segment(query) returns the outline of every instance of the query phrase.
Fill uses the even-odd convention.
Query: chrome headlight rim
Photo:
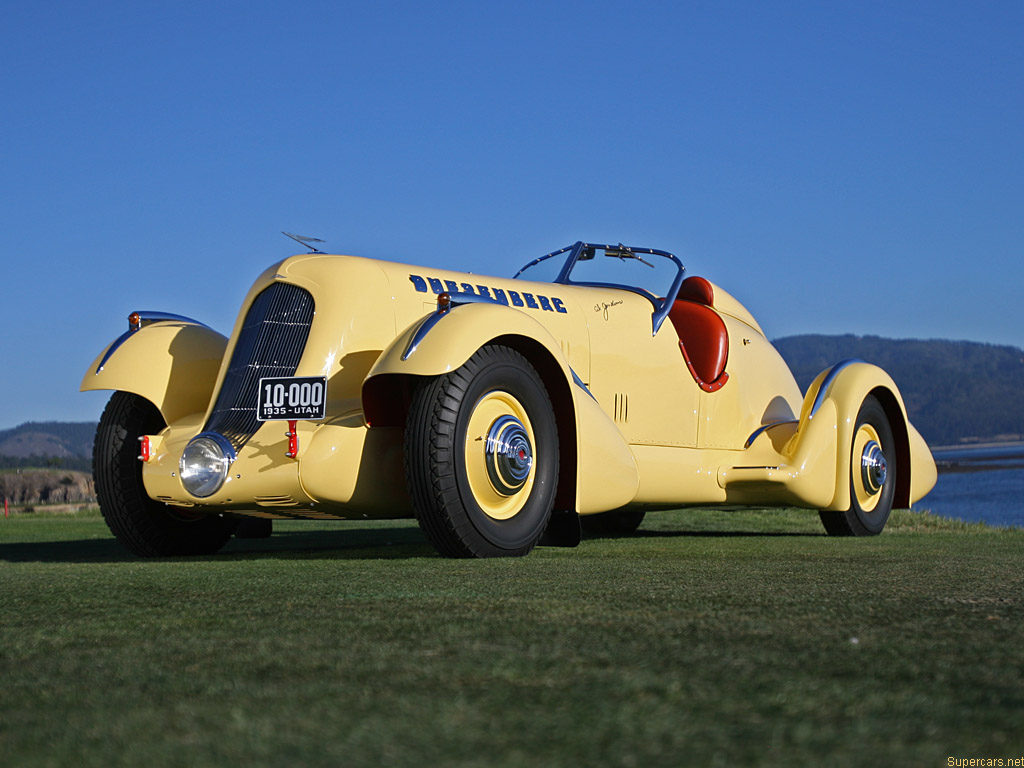
[[[198,434],[189,441],[182,453],[179,463],[179,478],[184,489],[192,496],[198,498],[207,498],[220,490],[229,475],[231,467],[237,456],[234,448],[230,441],[221,434],[209,431]],[[195,469],[195,462],[200,459],[208,461],[206,465],[201,468],[204,472],[201,479]],[[205,449],[208,456],[189,456]]]

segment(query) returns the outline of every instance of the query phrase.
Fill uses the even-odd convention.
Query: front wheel
[[[535,369],[519,352],[501,345],[484,346],[461,367],[451,373],[426,380],[414,393],[409,413],[405,441],[406,474],[415,514],[424,533],[440,554],[455,557],[525,556],[537,544],[551,516],[558,474],[559,456],[556,422],[549,396]]]
[[[827,533],[836,536],[866,536],[880,534],[890,515],[895,491],[897,466],[894,439],[890,424],[882,406],[874,396],[869,395],[863,402],[857,416],[854,432],[849,470],[850,496],[850,507],[845,511],[823,510],[819,513]]]
[[[114,392],[100,419],[94,443],[93,471],[98,501],[103,517],[115,537],[134,554],[145,557],[210,554],[220,549],[231,536],[238,521],[216,515],[196,515],[184,510],[179,511],[149,498],[143,486],[141,463],[138,458],[140,436],[159,433],[166,425],[158,409],[146,399],[127,392]]]

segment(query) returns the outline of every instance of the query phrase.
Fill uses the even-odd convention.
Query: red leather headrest
[[[683,281],[676,299],[691,301],[709,306],[713,306],[714,295],[713,288],[709,281],[702,277],[698,276],[690,276]]]
[[[684,301],[676,301],[669,316],[676,329],[679,338],[682,353],[695,379],[707,391],[714,391],[707,387],[714,385],[724,373],[728,358],[728,332],[724,323],[714,310],[696,302]]]

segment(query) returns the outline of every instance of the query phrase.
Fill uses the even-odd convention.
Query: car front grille
[[[258,385],[261,378],[294,375],[304,350],[314,313],[314,299],[305,289],[285,283],[273,283],[255,298],[246,316],[225,377],[215,404],[204,430],[218,432],[230,441],[237,452],[258,429],[257,409]]]

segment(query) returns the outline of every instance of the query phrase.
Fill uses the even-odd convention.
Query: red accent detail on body
[[[288,449],[286,453],[286,457],[291,458],[296,458],[298,451],[297,420],[288,420],[288,432],[285,433],[288,438]]]
[[[151,443],[148,436],[142,436],[139,438],[140,444],[140,455],[137,457],[144,462],[149,462],[151,455]]]

